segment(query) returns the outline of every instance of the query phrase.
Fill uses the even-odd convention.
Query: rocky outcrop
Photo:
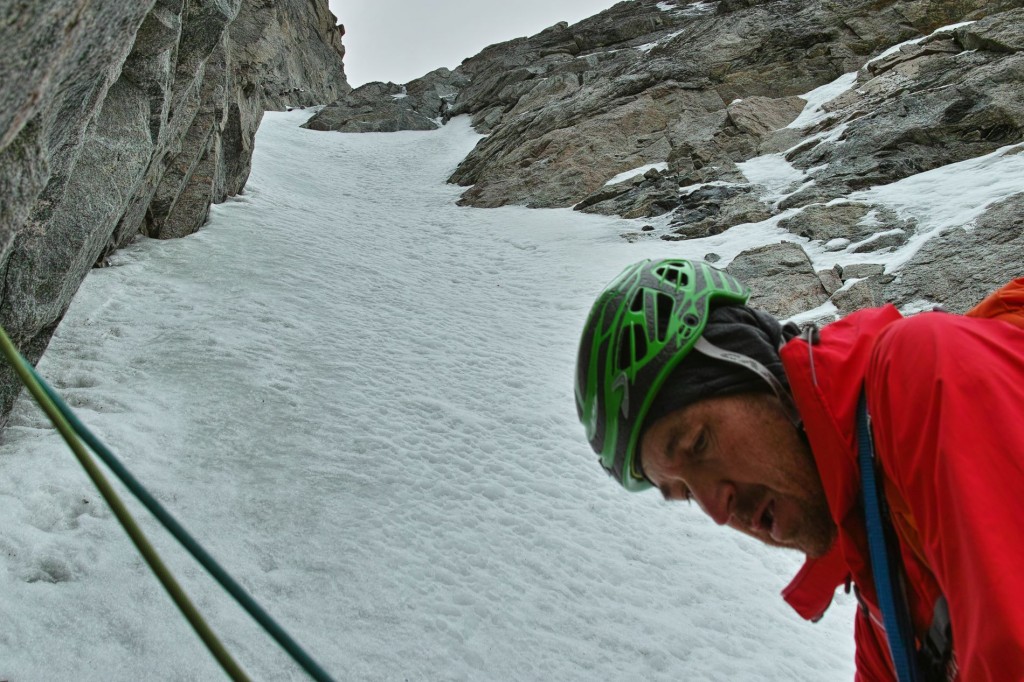
[[[324,0],[152,0],[131,3],[60,0],[47,3],[21,3],[4,10],[0,22],[0,154],[0,273],[3,277],[0,320],[31,361],[39,357],[88,269],[139,233],[160,239],[194,233],[206,219],[210,204],[240,192],[248,176],[254,135],[265,109],[330,101],[349,89],[343,73],[341,31]],[[10,374],[0,372],[0,414],[6,414],[18,389]]]
[[[1024,78],[1024,57],[1015,52],[966,47],[970,36],[985,36],[990,28],[997,32],[1006,32],[1024,16],[1024,9],[997,15],[970,28],[940,33],[871,63],[859,73],[856,85],[828,104],[829,117],[810,132],[833,132],[792,149],[786,158],[800,169],[818,168],[813,174],[814,185],[788,198],[781,207],[806,205],[845,195],[852,191],[889,183],[942,166],[987,154],[1001,147],[1024,140],[1024,102],[1019,94]]]
[[[836,268],[841,287],[829,292],[838,314],[888,302],[914,310],[938,304],[954,312],[963,312],[996,286],[1022,274],[1024,184],[1001,177],[1008,172],[1019,178],[1024,162],[1014,163],[1024,152],[1024,102],[1019,95],[1024,83],[1024,9],[1013,9],[896,47],[864,65],[846,89],[824,104],[784,157],[806,176],[797,189],[774,203],[774,211],[788,214],[778,225],[807,240],[806,249],[839,255],[876,254],[882,262],[906,249],[911,257],[898,259],[899,268],[864,262]],[[994,205],[983,205],[963,217],[934,215],[925,225],[890,208],[901,203],[900,186],[907,193],[931,194],[939,204],[947,193],[961,192],[964,202],[979,201],[970,195],[989,190],[1008,197]],[[954,167],[959,174],[946,181],[927,172]],[[800,311],[778,305],[775,311],[788,316]],[[780,261],[765,267],[765,273],[780,266]],[[926,207],[917,206],[916,214],[928,213]],[[775,286],[783,288],[783,280],[774,277]]]
[[[557,25],[536,36],[490,47],[458,68],[473,80],[458,96],[452,112],[471,114],[478,129],[490,133],[451,177],[453,182],[471,187],[463,197],[464,204],[486,207],[510,203],[541,207],[558,207],[586,203],[594,193],[606,194],[603,183],[624,170],[664,161],[681,186],[728,179],[736,163],[758,155],[766,137],[800,113],[793,98],[859,68],[882,50],[951,22],[983,16],[1006,4],[982,0],[824,3],[811,2],[691,3],[640,0],[619,5],[573,26]]]
[[[342,38],[345,31],[323,0],[277,0],[273,2],[245,0],[236,18],[229,27],[229,37],[238,85],[248,98],[257,95],[265,111],[325,104],[350,90],[346,80],[342,61],[345,54]]]
[[[441,68],[405,85],[376,82],[368,83],[324,107],[303,126],[312,130],[348,132],[395,132],[401,130],[434,130],[450,118],[451,105],[461,88],[468,84],[469,79],[464,75]]]

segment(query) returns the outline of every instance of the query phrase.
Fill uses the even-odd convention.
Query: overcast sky
[[[354,86],[377,80],[405,83],[441,66],[454,68],[464,59],[472,56],[488,45],[521,36],[532,35],[562,20],[573,23],[612,6],[617,0],[329,0],[331,9],[346,28],[346,71],[350,84]]]

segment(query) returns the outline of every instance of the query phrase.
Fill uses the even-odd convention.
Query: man
[[[904,319],[893,306],[859,311],[818,331],[803,333],[745,305],[749,291],[734,278],[703,263],[676,259],[636,263],[609,285],[593,306],[582,336],[576,374],[576,408],[604,468],[629,491],[657,487],[667,500],[694,500],[711,518],[769,544],[803,551],[808,560],[783,595],[805,619],[820,619],[839,585],[854,586],[861,604],[855,625],[857,681],[897,680],[869,559],[856,436],[858,405],[863,392],[870,416],[880,481],[896,538],[895,552],[917,648],[942,648],[946,651],[911,654],[934,668],[927,679],[1023,680],[1024,672],[1024,331],[1002,321],[933,312]]]

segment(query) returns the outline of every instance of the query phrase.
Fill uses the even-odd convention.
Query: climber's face
[[[836,534],[812,452],[775,397],[763,393],[712,398],[695,403],[662,417],[645,431],[641,444],[641,462],[644,473],[668,500],[694,500],[716,523],[728,525],[769,545],[797,549],[814,558],[825,554],[831,546]]]

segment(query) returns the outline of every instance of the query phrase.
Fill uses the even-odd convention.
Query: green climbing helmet
[[[638,491],[651,487],[638,464],[638,441],[645,418],[658,392],[672,371],[692,350],[703,332],[712,306],[721,303],[745,304],[750,294],[748,288],[733,277],[704,263],[681,259],[643,260],[626,268],[600,295],[591,310],[583,331],[577,358],[575,393],[578,414],[590,443],[605,470],[627,490]]]

